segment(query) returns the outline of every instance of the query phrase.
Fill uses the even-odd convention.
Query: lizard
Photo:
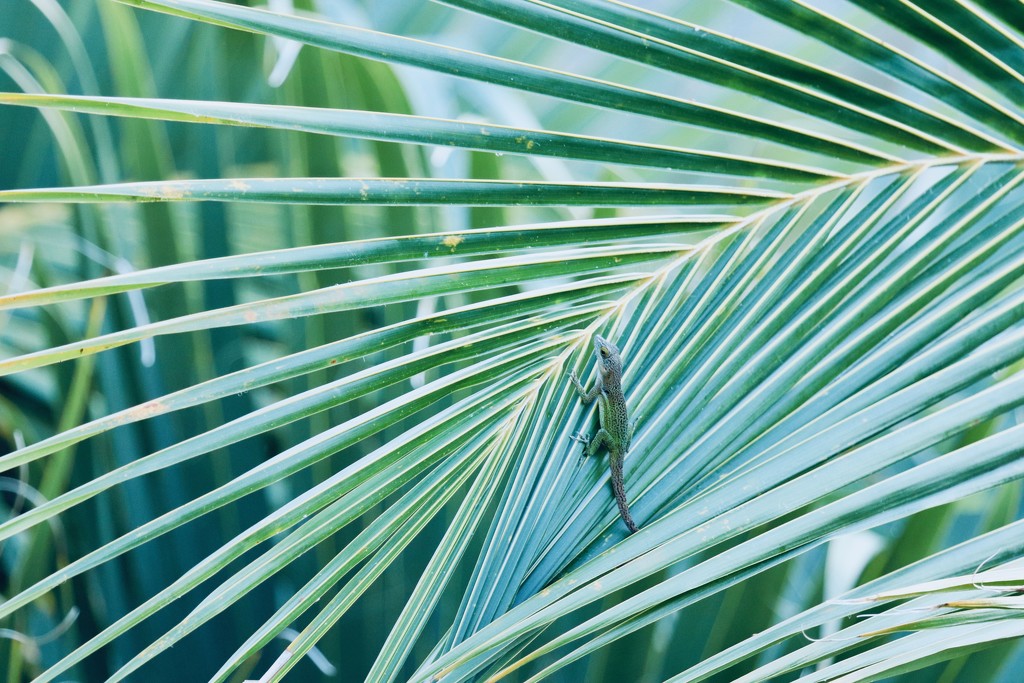
[[[593,344],[598,370],[596,379],[590,390],[586,391],[573,370],[569,378],[584,405],[588,405],[596,398],[598,402],[599,429],[593,438],[577,434],[569,437],[583,445],[584,456],[593,456],[603,444],[609,450],[612,489],[622,518],[631,533],[638,531],[629,509],[623,482],[623,460],[630,447],[636,421],[630,422],[626,403],[621,384],[623,366],[621,354],[617,346],[599,335],[594,335]]]

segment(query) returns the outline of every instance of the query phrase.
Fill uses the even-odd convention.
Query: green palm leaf
[[[73,96],[41,53],[4,44],[0,64],[23,92],[0,93],[0,116],[40,112],[60,145],[67,169],[60,183],[0,187],[0,200],[21,211],[59,210],[86,254],[109,253],[117,268],[96,268],[54,250],[41,265],[15,263],[1,297],[0,432],[0,468],[43,492],[27,507],[20,494],[0,521],[0,539],[10,544],[0,615],[10,626],[8,679],[167,677],[167,660],[233,619],[237,622],[195,666],[210,680],[282,680],[317,650],[342,657],[346,628],[381,621],[344,676],[375,681],[576,680],[606,653],[645,654],[635,680],[913,680],[914,670],[1020,650],[1020,493],[1024,391],[1024,204],[1021,11],[999,3],[853,1],[857,14],[833,15],[793,0],[736,0],[761,30],[786,29],[786,42],[765,33],[764,43],[615,0],[447,0],[462,21],[549,46],[536,63],[452,45],[443,31],[429,40],[330,20],[212,0],[123,0],[100,9],[112,54],[140,54],[139,64],[120,62],[109,93],[79,64],[86,93]],[[628,536],[611,499],[603,458],[581,459],[570,437],[593,424],[566,377],[590,372],[589,338],[600,332],[623,349],[627,403],[639,422],[624,474],[638,533]],[[306,46],[283,91],[251,105],[228,83],[196,84],[182,100],[141,52],[179,49],[168,36],[142,41],[145,25],[192,36],[191,61],[208,70],[225,36],[247,51],[281,39]],[[768,579],[830,580],[811,560],[839,553],[833,541],[878,527],[894,536],[853,588],[791,600]],[[486,121],[416,109],[408,66],[453,77],[445,103],[463,106],[479,91],[537,108],[536,121]],[[89,620],[40,650],[26,634],[81,601]],[[234,166],[197,153],[176,168],[171,150],[181,135],[203,135],[209,149],[239,149]],[[943,513],[960,522],[957,533],[914,545],[910,525]],[[74,399],[53,430],[41,405],[59,406],[67,362],[75,365]],[[73,539],[71,558],[55,553],[59,520],[103,529]],[[744,624],[743,590],[789,614]],[[584,45],[608,73],[551,66]],[[58,6],[40,2],[81,62],[74,26]],[[1006,513],[963,529],[975,500],[998,501]],[[129,592],[110,578],[139,560],[153,569]],[[846,623],[871,603],[910,598],[910,602]],[[101,611],[86,594],[93,581],[117,598]],[[114,121],[132,146],[118,161],[109,140]],[[468,163],[453,175],[429,160],[451,152]],[[589,679],[623,680],[613,661],[586,674]],[[679,626],[709,605],[720,607],[720,619]],[[180,566],[158,560],[171,542],[184,544]],[[157,366],[128,354],[134,344],[156,350]],[[229,368],[219,355],[227,342],[245,362]],[[145,253],[149,268],[124,268],[129,253]],[[135,501],[129,515],[102,521],[122,501]],[[589,124],[580,113],[592,107],[611,118]],[[265,457],[244,452],[252,443],[270,446]],[[935,591],[957,591],[936,608]],[[990,666],[983,680],[1008,680]]]

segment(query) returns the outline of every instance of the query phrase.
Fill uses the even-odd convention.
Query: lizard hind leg
[[[602,445],[611,444],[610,434],[603,428],[601,428],[585,447],[585,454],[588,456],[594,456],[598,450]]]
[[[568,436],[570,440],[581,444],[585,453],[587,447],[591,440],[591,436],[581,433],[575,433]]]

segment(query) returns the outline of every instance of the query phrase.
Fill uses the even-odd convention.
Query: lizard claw
[[[589,445],[590,441],[589,435],[585,435],[577,433],[569,436],[570,440],[574,441],[582,445],[581,459],[587,456],[587,449]]]

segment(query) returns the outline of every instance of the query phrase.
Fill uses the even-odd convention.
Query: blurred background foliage
[[[824,166],[839,175],[857,165],[768,141],[605,109],[316,48],[107,2],[16,0],[0,7],[0,90],[281,104],[390,112],[544,129]],[[289,177],[418,177],[594,182],[707,182],[707,175],[691,168],[667,169],[533,155],[516,155],[268,129],[74,114],[48,108],[1,106],[0,111],[0,189],[41,188],[166,179]],[[364,239],[554,221],[676,215],[671,206],[540,206],[514,200],[487,206],[260,203],[235,203],[0,203],[0,295],[229,255]],[[1016,479],[866,530],[858,529],[746,577],[607,645],[552,675],[551,681],[661,681],[793,615],[860,585],[1021,518],[1021,483]],[[329,313],[152,337],[96,355],[0,377],[0,456],[78,425],[254,365],[406,320],[542,286],[512,282],[483,291],[469,290]],[[410,416],[308,467],[70,579],[1,622],[0,669],[9,683],[31,680],[279,507],[422,422]],[[112,488],[3,542],[0,596],[12,597],[88,553],[262,465],[271,457],[479,359],[453,357],[400,382]],[[431,2],[279,0],[268,7],[508,57],[742,111],[752,110],[750,97],[724,83],[708,83]],[[7,471],[0,481],[0,503],[8,519],[126,464],[279,401],[427,347],[422,338],[285,380],[109,430]],[[266,277],[185,281],[117,296],[0,312],[0,357],[11,358],[147,323],[412,270],[416,261],[355,264]],[[461,488],[294,669],[293,680],[364,680],[465,495]],[[133,676],[131,680],[176,681],[209,679],[248,635],[414,484],[408,482],[278,572]],[[652,0],[641,5],[766,46],[871,82],[899,96],[919,97],[914,89],[755,13],[746,3]],[[103,681],[186,617],[205,596],[186,594],[84,660],[59,680]],[[1024,652],[1017,638],[891,676],[906,683],[1018,680]],[[486,521],[468,543],[401,674],[405,679],[430,659],[464,606],[463,587],[472,584],[477,555],[495,541],[485,538]],[[847,489],[876,481],[1017,424],[1013,406],[859,482],[838,480],[821,502],[841,499]],[[869,14],[876,6],[835,1],[815,5],[959,76],[968,76],[962,64]],[[695,564],[695,554],[556,620],[548,635],[564,632]],[[753,114],[792,128],[812,126],[827,137],[838,134],[840,124],[760,99]],[[808,644],[799,632],[708,679],[726,682]],[[307,621],[306,617],[234,672],[232,680],[259,677]],[[734,188],[789,192],[804,186],[783,177],[713,179]],[[961,390],[968,397],[1019,370],[1019,360]],[[710,238],[711,228],[658,237],[681,248]],[[468,387],[443,398],[428,409],[433,415],[477,391]],[[761,534],[760,528],[723,541],[718,552]],[[605,547],[595,534],[577,557],[591,557]],[[587,476],[598,492],[604,466],[595,463]],[[541,669],[533,663],[508,678],[523,681]],[[433,336],[432,345],[467,333],[457,328]],[[502,505],[498,496],[485,499],[488,521]],[[251,549],[229,566],[232,572],[259,555]],[[780,511],[772,527],[808,510]],[[781,674],[784,681],[815,670],[811,665]],[[839,618],[810,633],[824,636],[840,626]],[[953,104],[931,101],[934,110],[958,115]],[[476,259],[439,256],[430,266]],[[895,153],[901,146],[879,141],[877,149]],[[757,207],[735,206],[730,213],[741,216]]]

